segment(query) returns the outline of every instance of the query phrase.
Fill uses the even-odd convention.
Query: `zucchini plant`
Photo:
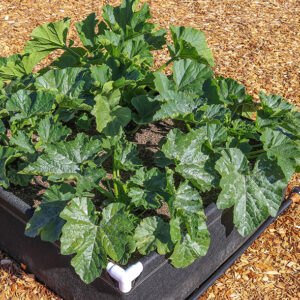
[[[170,25],[172,44],[166,44],[166,30],[146,21],[151,17],[147,3],[138,10],[138,1],[124,0],[120,6],[104,5],[101,22],[93,14],[75,24],[82,47],[76,47],[68,36],[70,18],[37,27],[32,33],[21,54],[0,58],[0,160],[0,185],[7,189],[10,185],[27,186],[39,175],[50,185],[26,227],[25,235],[32,237],[39,235],[43,241],[60,241],[62,255],[74,254],[71,263],[84,282],[89,283],[99,276],[110,259],[125,265],[133,253],[148,254],[153,251],[166,255],[175,267],[182,268],[192,263],[195,259],[205,255],[210,243],[202,196],[213,191],[217,193],[216,204],[219,209],[233,208],[233,221],[241,235],[246,236],[255,230],[269,215],[275,216],[281,203],[283,191],[294,172],[300,169],[300,114],[297,108],[278,96],[260,93],[260,103],[254,102],[243,86],[233,79],[216,76],[213,71],[214,63],[212,52],[207,46],[204,34],[200,30]],[[140,129],[166,120],[173,120],[174,125],[160,142],[151,166],[146,166],[141,157],[141,152],[134,138]],[[153,50],[159,50],[167,46],[171,58],[156,70],[153,69]],[[59,48],[63,53],[46,67],[34,72],[34,67],[49,54]],[[173,72],[167,76],[161,71],[171,63]],[[158,210],[164,205],[168,212],[162,216]]]

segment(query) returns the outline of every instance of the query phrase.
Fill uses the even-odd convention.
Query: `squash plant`
[[[144,255],[154,251],[167,256],[175,267],[181,268],[190,264],[197,258],[206,255],[210,241],[201,195],[211,191],[218,191],[216,202],[218,209],[234,208],[233,221],[241,235],[246,236],[255,230],[269,215],[275,216],[281,203],[283,191],[292,175],[300,167],[300,112],[280,96],[260,94],[260,103],[255,103],[242,85],[232,79],[215,76],[213,70],[214,60],[203,33],[193,28],[170,26],[173,43],[167,45],[171,58],[157,70],[153,70],[153,50],[159,50],[166,46],[165,31],[146,21],[151,17],[147,3],[137,10],[138,1],[124,0],[120,6],[105,5],[103,9],[103,21],[99,22],[94,14],[75,24],[82,46],[74,48],[74,42],[68,38],[70,18],[36,27],[21,54],[0,58],[0,141],[0,183],[5,189],[11,185],[27,186],[37,175],[42,176],[50,185],[26,228],[26,235],[32,237],[39,235],[46,241],[60,241],[62,255],[74,254],[71,263],[84,282],[89,283],[99,276],[110,259],[125,265],[134,252]],[[174,126],[160,143],[151,169],[143,165],[137,146],[132,137],[139,128],[166,119],[174,120]],[[50,53],[59,48],[63,53],[47,67],[33,73],[33,68]],[[157,211],[163,204],[168,206],[168,217],[162,217]],[[172,74],[168,76],[161,71],[172,62]]]

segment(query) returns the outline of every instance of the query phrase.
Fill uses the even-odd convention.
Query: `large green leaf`
[[[56,143],[66,139],[67,135],[68,136],[72,133],[71,129],[65,126],[64,126],[59,122],[54,122],[53,118],[49,116],[44,119],[40,121],[39,126],[37,132],[41,142],[45,144],[48,143]]]
[[[172,36],[174,45],[168,45],[169,50],[172,58],[188,58],[211,66],[215,66],[211,49],[209,49],[207,45],[206,40],[204,33],[191,27],[187,28],[183,26],[170,26]]]
[[[12,95],[7,102],[6,109],[9,111],[20,112],[13,117],[15,119],[26,119],[31,117],[35,115],[49,113],[52,109],[55,95],[53,93],[40,91],[35,92],[28,90],[20,90]]]
[[[144,207],[145,209],[152,208],[159,208],[161,205],[161,201],[166,195],[165,191],[166,185],[166,178],[165,174],[161,173],[158,169],[154,168],[148,171],[144,167],[137,170],[135,175],[130,178],[129,185],[130,186],[129,190],[128,195],[131,199],[131,203],[136,207]]]
[[[23,132],[21,131],[20,130],[17,134],[10,139],[10,144],[13,145],[17,146],[21,151],[31,153],[31,154],[35,153],[35,149],[34,146],[31,141],[31,138]]]
[[[112,71],[110,67],[104,64],[100,65],[102,66],[95,65],[91,67],[90,66],[91,76],[94,80],[94,84],[97,86],[102,86],[107,82],[111,80],[112,75]]]
[[[177,190],[175,188],[172,182],[168,181],[170,185],[171,183],[171,187],[169,191],[171,195],[168,203],[171,215],[175,216],[178,215],[183,217],[188,216],[192,214],[198,215],[200,217],[205,218],[205,216],[201,197],[196,189],[191,186],[188,181],[186,181],[180,184]]]
[[[218,120],[222,123],[224,123],[229,120],[230,120],[230,116],[231,114],[230,110],[223,105],[213,104],[211,105],[204,105],[199,108],[195,114],[194,118],[196,122],[201,123],[205,123],[211,120]]]
[[[297,164],[297,158],[299,161],[300,155],[300,146],[288,137],[279,131],[275,131],[269,128],[267,128],[261,136],[261,140],[264,144],[264,148],[267,152],[268,157],[271,159],[275,157],[277,160],[278,164],[281,168],[285,175],[287,180],[289,181],[295,171]]]
[[[140,167],[142,163],[141,159],[138,157],[138,153],[137,149],[136,144],[135,144],[131,142],[127,142],[123,137],[116,143],[114,151],[114,164],[115,168],[120,169],[127,171],[133,171]]]
[[[72,186],[65,184],[60,185],[62,186],[52,186],[47,190],[43,196],[42,202],[36,209],[33,216],[27,224],[25,230],[25,234],[30,237],[36,237],[40,232],[42,240],[47,241],[55,242],[59,237],[61,233],[62,228],[65,223],[65,221],[59,217],[60,214],[70,200],[74,197],[75,190]]]
[[[8,57],[2,57],[2,62],[0,66],[0,82],[3,81],[8,81],[13,79],[22,77],[27,74],[31,72],[33,67],[30,70],[30,67],[26,65],[26,58],[24,61],[24,56],[22,59],[22,55],[15,54]]]
[[[246,236],[252,232],[270,215],[275,216],[281,203],[283,194],[283,190],[287,183],[280,168],[275,161],[268,159],[264,154],[257,159],[253,171],[249,171],[248,163],[245,155],[238,149],[232,148],[222,151],[222,157],[216,162],[216,168],[222,177],[220,183],[222,190],[217,201],[217,205],[219,209],[223,209],[234,206],[234,223],[241,235]]]
[[[85,19],[81,22],[75,24],[76,29],[78,33],[80,39],[83,45],[91,52],[97,47],[96,40],[96,33],[95,31],[98,21],[94,12],[93,14],[88,15],[86,19]]]
[[[138,124],[146,124],[151,123],[154,121],[154,117],[155,113],[159,110],[160,106],[160,103],[152,98],[149,97],[145,95],[141,95],[133,98],[132,98],[131,102],[137,111],[137,114],[134,113],[132,117],[133,117],[134,122]]]
[[[65,207],[63,211],[61,212],[60,217],[66,221],[62,229],[61,244],[61,253],[65,255],[76,254],[72,259],[71,263],[77,273],[86,284],[90,283],[100,276],[102,269],[105,268],[108,262],[106,254],[102,243],[102,239],[98,224],[98,217],[96,213],[95,208],[90,199],[83,197],[79,198],[74,198],[69,206]]]
[[[182,120],[190,122],[194,122],[194,114],[193,114],[196,110],[202,103],[198,96],[194,94],[188,94],[184,92],[177,92],[169,91],[168,95],[163,95],[168,98],[166,98],[166,102],[161,104],[160,109],[156,112],[154,116],[154,120],[168,119],[172,118],[173,119]]]
[[[215,159],[204,145],[204,143],[207,137],[205,128],[199,128],[201,129],[194,130],[187,134],[185,134],[177,129],[171,130],[167,137],[167,142],[162,147],[162,151],[166,157],[175,161],[176,165],[176,171],[181,174],[184,178],[189,180],[197,187],[203,191],[208,190],[218,183],[218,176],[214,168]]]
[[[130,242],[128,236],[134,228],[134,224],[130,221],[128,213],[125,210],[125,205],[120,203],[112,203],[103,209],[102,214],[102,219],[100,223],[100,229],[102,244],[106,252],[113,260],[118,261],[123,257],[126,249],[126,245]]]
[[[210,242],[209,233],[206,227],[205,221],[201,218],[195,218],[193,223],[194,227],[194,232],[195,232],[194,236],[187,232],[183,233],[182,237],[180,239],[176,244],[173,252],[170,258],[172,265],[178,268],[182,268],[187,266],[191,264],[196,259],[207,254]],[[179,218],[170,221],[171,231],[180,231],[181,222]]]
[[[159,92],[161,94],[155,98],[162,102],[161,107],[154,116],[154,119],[157,120],[169,118],[181,120],[194,123],[194,114],[199,107],[203,105],[203,101],[199,96],[203,95],[202,86],[206,79],[212,77],[212,70],[205,65],[189,59],[182,59],[173,63],[173,80],[169,80],[166,76],[160,73],[155,73],[154,78],[155,76],[154,83],[156,88]]]
[[[105,177],[106,173],[105,169],[99,168],[96,169],[92,168],[86,168],[80,173],[82,174],[76,174],[77,184],[77,190],[79,193],[85,191],[90,191],[94,188],[98,186],[99,186],[100,181]]]
[[[93,158],[97,154],[101,152],[102,150],[101,144],[99,140],[95,140],[89,139],[85,134],[81,133],[77,135],[75,140],[68,142],[63,141],[55,144],[49,144],[45,145],[45,152],[47,153],[41,155],[37,160],[37,161],[31,164],[22,171],[23,173],[32,174],[39,174],[45,176],[54,175],[58,175],[64,178],[68,178],[74,176],[80,172],[80,165],[85,162]]]
[[[213,76],[213,71],[208,67],[204,64],[199,63],[190,59],[182,59],[178,61],[175,61],[172,67],[173,73],[174,82],[176,83],[177,90],[185,90],[192,91],[196,93],[201,92],[201,88],[205,80]]]
[[[262,92],[260,92],[260,100],[262,107],[264,111],[270,114],[282,115],[286,112],[296,108],[293,105],[288,103],[288,101],[282,101],[283,97],[278,95],[267,95]]]
[[[32,39],[27,42],[24,49],[24,53],[42,52],[47,51],[49,53],[57,49],[64,49],[66,46],[66,41],[69,27],[70,23],[70,18],[64,18],[66,19],[42,25],[33,30],[31,34]]]
[[[262,91],[260,94],[260,98],[262,109],[257,112],[257,116],[256,123],[258,127],[262,130],[266,127],[273,128],[275,129],[279,127],[284,131],[295,136],[300,137],[300,114],[297,107],[291,104],[286,101],[282,101],[282,96],[271,95],[267,96]]]
[[[90,110],[93,109],[88,105],[83,102],[88,98],[84,94],[88,80],[89,80],[87,76],[84,68],[66,68],[59,70],[50,70],[41,76],[36,79],[35,86],[38,90],[39,89],[56,92],[56,100],[61,106],[69,108],[78,108]]]
[[[171,214],[170,227],[170,232],[173,243],[174,241],[175,247],[170,259],[175,267],[184,267],[190,264],[197,258],[205,255],[208,249],[210,241],[209,237],[209,233],[206,228],[204,211],[201,197],[196,189],[191,186],[188,181],[182,182],[177,189],[175,187],[172,173],[168,175],[168,190],[170,194],[170,198],[168,202],[169,208]]]
[[[165,222],[158,216],[148,217],[142,220],[140,224],[136,227],[134,237],[139,252],[144,255],[148,254],[152,251],[157,250],[158,254],[164,255],[172,250],[173,246],[170,235],[170,228],[169,224]]]

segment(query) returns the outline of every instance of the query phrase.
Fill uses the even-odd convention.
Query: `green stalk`
[[[75,57],[79,59],[83,58],[77,53],[70,48],[66,46],[63,48],[65,50]]]
[[[259,150],[250,152],[247,156],[247,159],[254,159],[258,157],[260,155],[266,152],[264,149]]]
[[[262,147],[264,145],[261,143],[253,145],[251,145],[253,149],[254,148]]]
[[[247,154],[250,156],[251,156],[264,153],[265,152],[267,152],[263,149],[258,150],[254,151],[253,151]]]
[[[188,130],[190,133],[192,130],[192,129],[188,123],[185,123]]]
[[[157,71],[160,72],[165,68],[172,62],[177,58],[175,57],[172,58],[159,68]]]
[[[111,194],[112,192],[112,190],[108,179],[106,177],[106,182],[109,190],[110,192]]]
[[[119,193],[117,184],[114,180],[113,184],[114,186],[114,191],[117,199],[119,195]],[[113,179],[117,179],[117,170],[115,166],[115,163],[113,163]]]
[[[115,196],[111,193],[102,188],[103,187],[97,186],[96,188],[105,196],[109,199],[113,201],[117,201],[116,200]]]
[[[138,131],[141,126],[139,123],[135,128],[131,130],[126,132],[128,134],[134,134]]]

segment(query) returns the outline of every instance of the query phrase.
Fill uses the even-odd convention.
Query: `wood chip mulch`
[[[216,65],[215,72],[219,75],[235,78],[246,86],[247,92],[256,98],[261,89],[270,94],[279,94],[300,107],[300,67],[300,4],[298,0],[191,0],[171,1],[149,0],[153,21],[163,27],[170,25],[192,26],[201,29],[206,35],[208,43],[214,53]],[[300,299],[299,273],[300,269],[300,242],[299,199],[295,195],[293,205],[269,227],[235,263],[200,299]],[[120,1],[67,0],[0,0],[0,56],[6,56],[21,52],[32,31],[36,26],[69,16],[74,21],[80,21],[93,11],[100,17],[102,5],[107,4],[116,5]],[[5,261],[0,266],[0,299],[60,299],[35,280],[34,275],[26,274],[17,263],[7,264],[7,255],[0,251],[0,259]],[[155,66],[160,66],[168,59],[167,50],[162,50],[155,62]],[[300,174],[295,174],[289,186],[300,185]],[[76,36],[74,26],[69,34],[72,39]],[[44,64],[56,56],[52,54]]]

